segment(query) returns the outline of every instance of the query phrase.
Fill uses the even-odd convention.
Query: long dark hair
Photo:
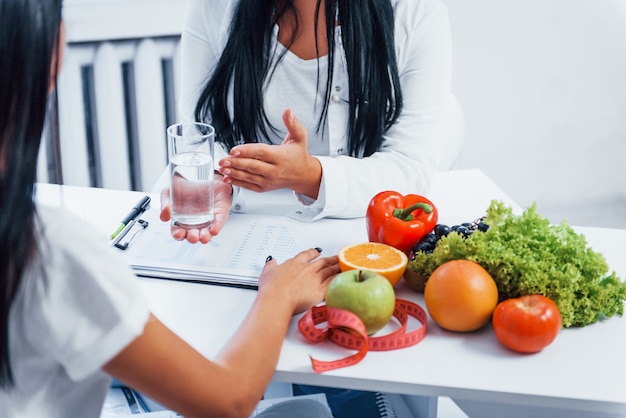
[[[0,41],[0,130],[0,387],[7,388],[14,384],[9,355],[9,312],[18,290],[24,273],[36,253],[35,214],[33,194],[39,146],[46,115],[46,107],[51,75],[51,65],[54,52],[60,50],[58,45],[61,17],[62,0],[0,0],[0,25],[2,32]]]
[[[340,24],[349,80],[348,152],[355,157],[369,156],[381,148],[383,133],[398,119],[402,106],[402,96],[395,52],[394,33],[394,11],[390,0],[321,0],[317,0],[317,9],[325,1],[325,15],[328,44],[328,71],[325,92],[326,98],[318,128],[326,118],[330,96],[334,62],[342,58],[334,55],[335,41],[334,31],[337,18]],[[212,75],[201,94],[196,107],[196,120],[210,121],[215,127],[218,141],[222,142],[229,148],[244,142],[269,142],[269,121],[263,110],[263,88],[266,77],[271,76],[271,37],[274,23],[286,13],[294,13],[293,0],[284,0],[284,7],[276,8],[274,0],[240,0],[230,25],[228,41]],[[234,116],[232,121],[228,111],[229,92],[232,85],[233,90]]]

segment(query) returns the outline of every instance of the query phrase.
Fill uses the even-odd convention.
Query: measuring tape
[[[303,336],[311,342],[318,343],[327,339],[345,348],[356,350],[358,352],[341,360],[329,361],[322,361],[311,358],[312,367],[315,372],[319,373],[353,365],[361,361],[369,350],[376,351],[385,351],[403,348],[415,345],[425,337],[427,328],[427,314],[418,304],[397,298],[393,315],[400,322],[400,327],[393,332],[383,336],[375,337],[368,336],[365,326],[359,317],[350,311],[336,308],[328,308],[324,305],[316,306],[309,310],[298,322],[298,328]],[[409,315],[421,322],[422,326],[410,332],[406,331]],[[316,326],[327,321],[327,328],[320,328]]]

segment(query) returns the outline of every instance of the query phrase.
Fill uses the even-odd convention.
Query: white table
[[[470,417],[563,417],[574,418],[626,416],[626,318],[616,317],[581,329],[564,329],[555,342],[540,353],[529,355],[516,354],[499,345],[490,325],[477,332],[466,334],[446,332],[429,320],[427,337],[416,346],[390,352],[371,352],[357,365],[318,375],[311,371],[309,356],[330,360],[344,357],[349,352],[329,343],[310,345],[300,336],[294,319],[288,333],[274,377],[275,381],[388,392],[419,396],[431,401],[439,396],[447,396],[455,400]],[[140,279],[155,314],[165,323],[204,355],[212,357],[241,322],[255,295],[255,291],[228,287],[163,280]],[[474,220],[482,215],[492,199],[498,199],[522,210],[478,169],[438,173],[429,197],[438,206],[441,222],[451,224]],[[41,184],[38,192],[39,200],[54,204],[62,204],[106,233],[113,231],[119,220],[138,198],[141,193],[53,186]],[[623,279],[626,275],[626,259],[622,256],[626,243],[626,230],[589,228],[575,228],[584,234],[592,248],[603,253],[612,269]],[[436,417],[436,403],[413,402],[411,397],[405,397],[423,416]],[[413,300],[424,307],[422,295],[412,291],[402,283],[397,286],[397,297]],[[364,226],[362,239],[367,240]]]

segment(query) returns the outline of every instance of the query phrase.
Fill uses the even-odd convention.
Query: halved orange
[[[370,242],[365,243],[352,244],[342,248],[338,254],[339,263],[341,271],[345,271],[354,269],[369,270],[376,272],[386,277],[394,287],[402,277],[406,269],[408,262],[408,257],[401,251],[389,245],[380,243]]]

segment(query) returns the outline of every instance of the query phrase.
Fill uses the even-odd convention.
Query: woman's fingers
[[[292,258],[292,260],[299,262],[306,262],[308,263],[318,258],[322,252],[322,248],[316,247],[318,248],[311,248],[307,250],[302,251]]]
[[[177,240],[186,240],[191,243],[198,243],[207,244],[212,238],[220,232],[226,221],[230,210],[232,187],[222,182],[216,182],[215,189],[215,214],[214,221],[208,226],[200,229],[196,228],[188,229],[179,227],[173,222],[170,227],[172,237]],[[161,192],[161,206],[160,219],[164,222],[170,222],[171,214],[170,188],[164,188]]]
[[[314,273],[318,274],[320,279],[324,282],[333,277],[340,272],[340,269],[337,256],[319,257],[321,250],[319,247],[301,252],[292,259],[296,262],[307,263]]]
[[[283,141],[283,145],[290,142],[304,142],[305,147],[307,143],[307,133],[306,129],[302,124],[295,116],[290,109],[286,109],[283,113],[283,122],[288,131],[287,135]]]
[[[250,164],[256,161],[272,164],[276,162],[276,145],[253,143],[249,143],[236,146],[231,151],[229,156],[222,160],[222,162],[227,163],[223,166],[228,167],[228,163],[239,162],[247,160],[246,162]]]
[[[171,219],[171,215],[170,192],[170,188],[163,188],[160,194],[161,206],[160,217],[161,221],[166,222]]]

